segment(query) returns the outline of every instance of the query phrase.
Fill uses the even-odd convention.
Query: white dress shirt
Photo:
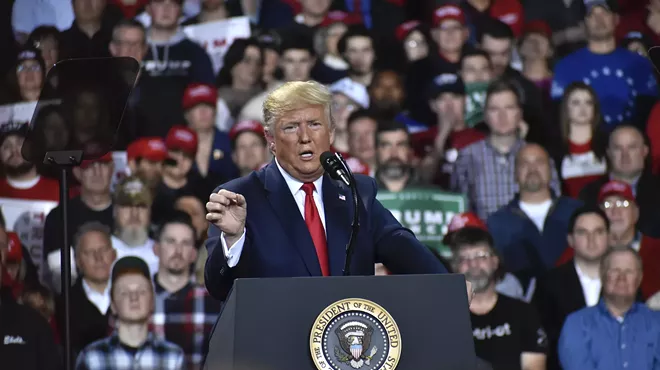
[[[303,182],[295,179],[284,170],[276,160],[276,164],[278,169],[284,178],[292,194],[301,214],[303,221],[305,216],[305,210],[304,212],[306,193],[300,188],[303,186]],[[227,263],[230,268],[234,267],[238,264],[244,245],[246,234],[245,228],[241,237],[230,249],[227,245],[224,236],[222,232],[220,238],[223,250],[227,259]],[[326,230],[326,224],[323,203],[322,191],[323,175],[320,178],[314,181],[315,190],[313,194],[315,203],[324,228]]]
[[[87,283],[85,279],[83,279],[82,284],[85,293],[89,301],[95,305],[98,309],[101,314],[105,315],[110,307],[110,285],[109,281],[103,293],[99,293],[99,292],[91,288]]]
[[[13,6],[12,15],[12,26],[15,33],[22,33],[29,34],[39,26],[54,26],[61,31],[67,30],[71,27],[74,20],[74,14],[71,0],[16,0]]]
[[[592,278],[583,273],[577,264],[574,261],[576,271],[582,288],[586,303],[587,307],[595,306],[598,302],[600,298],[601,289],[602,285],[600,278]]]

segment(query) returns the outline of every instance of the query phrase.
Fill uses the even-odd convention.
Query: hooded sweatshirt
[[[172,125],[183,123],[182,96],[187,85],[194,82],[213,84],[215,80],[211,60],[203,48],[186,37],[180,29],[169,41],[155,41],[148,37],[149,50],[145,58],[139,84],[133,94],[137,94],[141,110],[144,114],[144,120],[139,131],[141,136],[157,136],[164,137]]]

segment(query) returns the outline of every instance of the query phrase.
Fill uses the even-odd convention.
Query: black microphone
[[[320,161],[322,165],[325,170],[334,180],[341,181],[347,186],[351,187],[351,178],[347,172],[344,164],[342,160],[335,154],[329,151],[323,152],[320,157]]]

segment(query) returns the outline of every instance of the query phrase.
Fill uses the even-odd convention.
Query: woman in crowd
[[[38,50],[33,48],[24,48],[18,55],[16,59],[15,68],[8,78],[8,83],[9,89],[6,97],[2,99],[4,104],[8,104],[24,102],[33,102],[38,101],[45,78],[45,64]]]
[[[41,57],[43,58],[46,68],[45,73],[47,74],[54,65],[59,59],[60,33],[58,29],[52,26],[41,26],[32,31],[28,38],[27,45],[28,45],[40,51]]]
[[[216,84],[218,87],[218,96],[226,103],[233,118],[237,117],[243,107],[248,101],[259,93],[263,91],[262,75],[263,59],[263,52],[258,42],[254,39],[236,39],[228,49],[223,60],[223,66],[217,77]]]
[[[599,133],[600,113],[600,106],[597,96],[591,87],[581,82],[577,82],[570,85],[566,90],[560,105],[559,117],[562,141],[559,152],[555,156],[555,162],[558,167],[558,173],[563,181],[565,195],[576,198],[584,186],[604,174],[607,170],[602,151],[602,139]]]

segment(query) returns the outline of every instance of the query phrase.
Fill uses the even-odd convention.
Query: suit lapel
[[[341,276],[345,262],[345,249],[350,236],[350,227],[352,216],[351,199],[350,194],[347,194],[344,187],[340,189],[334,181],[326,174],[323,180],[323,202],[324,206],[329,263],[332,276]]]
[[[581,308],[586,306],[586,298],[584,294],[580,280],[575,267],[572,259],[567,269],[566,276],[565,287],[568,291],[568,295],[575,304],[575,308]]]
[[[305,223],[293,196],[285,180],[279,170],[274,160],[265,169],[264,186],[268,193],[267,197],[282,226],[285,233],[300,255],[307,269],[311,276],[321,276],[322,274],[318,260],[309,231]]]

